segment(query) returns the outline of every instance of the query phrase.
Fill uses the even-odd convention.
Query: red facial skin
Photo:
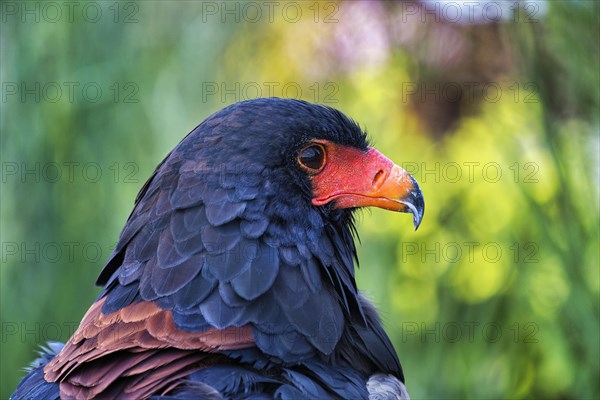
[[[335,201],[334,208],[351,208],[371,206],[399,212],[410,212],[414,214],[416,227],[420,223],[423,213],[424,206],[419,186],[411,175],[401,167],[395,164],[376,149],[370,147],[366,152],[353,148],[319,140],[314,142],[323,145],[326,151],[325,165],[320,171],[312,175],[313,192],[312,205],[319,206]]]

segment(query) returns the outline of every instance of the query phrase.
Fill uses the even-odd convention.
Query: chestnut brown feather
[[[163,310],[153,303],[144,301],[133,304],[108,315],[101,312],[104,298],[92,305],[84,317],[79,327],[61,351],[44,369],[46,381],[60,383],[61,398],[67,399],[115,398],[144,398],[161,391],[165,393],[177,387],[182,378],[197,370],[219,363],[227,363],[226,357],[216,353],[220,350],[232,350],[255,346],[251,326],[231,327],[220,330],[214,328],[198,333],[183,331],[175,326],[171,311]]]

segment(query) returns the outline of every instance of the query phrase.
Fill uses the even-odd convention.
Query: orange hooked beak
[[[419,186],[416,181],[407,171],[395,164],[376,149],[369,147],[366,152],[353,148],[322,141],[321,143],[327,150],[327,163],[321,171],[312,177],[313,189],[312,205],[321,206],[334,201],[334,208],[376,207],[399,212],[412,213],[415,230],[419,227],[424,213],[424,200]]]

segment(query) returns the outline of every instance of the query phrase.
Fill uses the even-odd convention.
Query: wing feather
[[[88,399],[122,391],[136,398],[144,398],[196,370],[217,363],[227,362],[225,357],[214,353],[219,351],[249,348],[255,345],[251,326],[231,327],[220,330],[212,328],[200,333],[194,333],[181,330],[176,326],[171,312],[163,310],[150,302],[138,302],[109,315],[102,313],[104,297],[92,306],[83,319],[81,325],[59,354],[44,368],[46,381],[60,383],[61,396],[65,398],[77,398]],[[113,385],[120,390],[115,391]]]

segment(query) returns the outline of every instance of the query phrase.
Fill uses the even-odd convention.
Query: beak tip
[[[420,222],[417,218],[416,216],[413,216],[414,231],[416,232],[417,231],[420,224]]]
[[[411,194],[411,203],[413,207],[410,207],[410,211],[413,215],[413,221],[415,232],[419,227],[423,218],[425,205],[423,196],[419,186],[415,179],[411,176],[412,181],[414,186],[414,189]]]
[[[413,217],[414,230],[417,231],[421,223],[422,219],[422,213],[418,214],[414,214]]]

